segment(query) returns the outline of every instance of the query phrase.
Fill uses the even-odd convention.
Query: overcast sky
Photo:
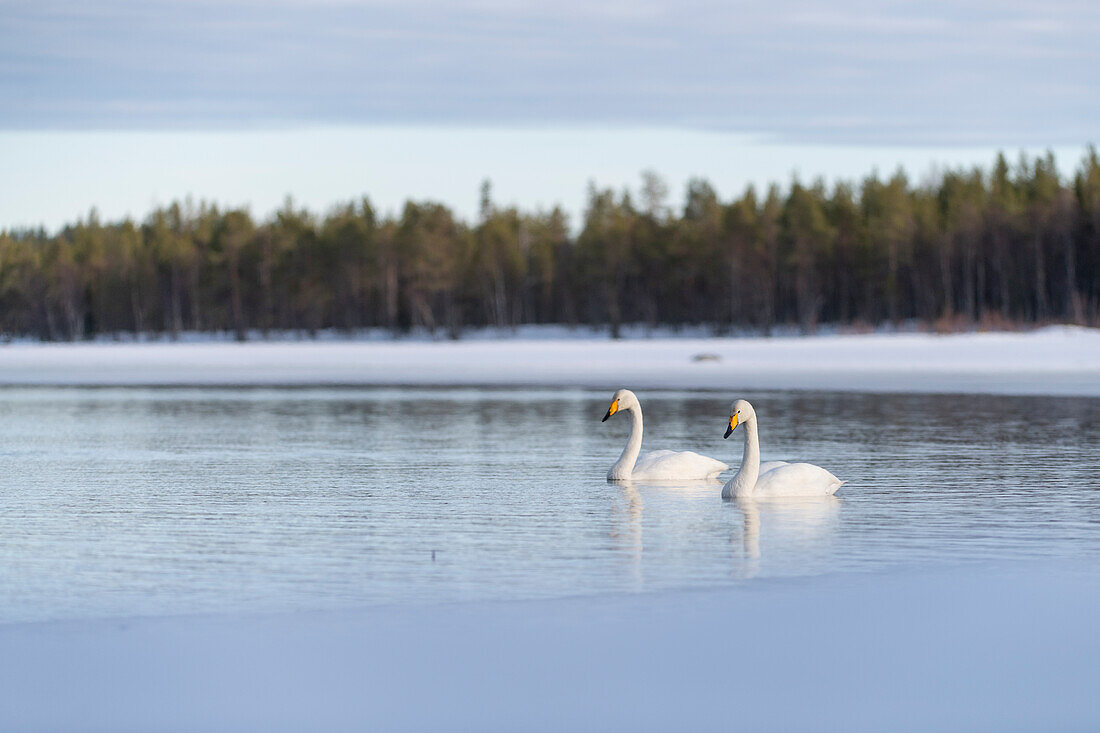
[[[94,135],[106,131],[170,132],[182,148],[212,132],[246,140],[258,130],[277,131],[292,146],[295,131],[356,130],[378,143],[381,132],[415,128],[446,157],[446,142],[456,130],[529,131],[532,146],[550,131],[569,132],[582,148],[593,134],[617,130],[656,131],[637,152],[635,171],[670,159],[685,135],[714,134],[713,145],[741,149],[756,144],[786,146],[788,150],[854,149],[862,159],[878,150],[883,162],[959,162],[1000,149],[1078,149],[1100,136],[1100,4],[1091,0],[1034,2],[717,2],[667,1],[446,2],[435,0],[380,2],[109,0],[94,3],[51,0],[5,0],[0,15],[0,151],[70,145],[74,159],[51,163],[53,178],[93,176],[81,167],[94,146],[113,145],[126,171],[126,137]],[[105,189],[51,204],[74,207],[69,218],[99,199],[110,212],[117,190],[104,180]],[[141,213],[151,197],[186,194],[187,181],[154,179],[144,200],[127,204]],[[16,211],[0,202],[0,226],[53,217],[35,213],[33,200]],[[229,192],[189,191],[196,195],[225,195],[263,207],[269,202],[250,191],[249,176],[239,175],[239,188]],[[579,160],[572,174],[580,191],[588,177],[607,177],[596,161]],[[491,147],[470,177],[509,171]],[[774,175],[774,165],[737,171],[744,181]],[[834,174],[824,159],[805,161],[806,173]],[[553,198],[552,191],[514,191],[522,201]],[[285,176],[293,189],[290,173],[267,170],[267,181]],[[249,167],[260,159],[244,156],[233,165]],[[338,155],[313,174],[340,166]],[[10,183],[0,183],[0,198],[15,191]],[[702,163],[697,173],[721,178]]]

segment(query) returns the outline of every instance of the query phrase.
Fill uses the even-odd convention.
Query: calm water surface
[[[779,393],[746,393],[758,410],[764,458],[814,461],[850,482],[833,501],[750,503],[723,501],[718,483],[675,486],[607,484],[603,477],[627,440],[628,419],[600,422],[612,391],[489,389],[0,389],[0,621],[222,611],[255,611],[624,592],[751,583],[752,579],[996,560],[1051,559],[1100,560],[1100,403],[1099,399]],[[646,415],[646,448],[692,448],[737,465],[742,445],[739,435],[721,440],[731,394],[640,392]]]

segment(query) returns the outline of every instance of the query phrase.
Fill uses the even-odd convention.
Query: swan
[[[635,394],[629,390],[620,389],[614,395],[603,421],[620,412],[629,411],[632,417],[632,428],[627,444],[620,457],[612,466],[607,475],[608,481],[627,480],[668,481],[716,478],[720,473],[731,468],[727,464],[691,451],[679,451],[661,450],[648,452],[639,456],[642,441],[643,421],[640,404]]]
[[[742,463],[739,470],[723,488],[722,494],[724,498],[757,498],[831,496],[844,483],[828,471],[812,464],[774,461],[761,464],[756,412],[747,400],[739,399],[731,405],[730,417],[724,438],[728,438],[739,425],[744,424],[746,436]]]

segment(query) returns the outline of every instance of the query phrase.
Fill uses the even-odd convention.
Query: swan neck
[[[760,460],[759,440],[756,419],[754,418],[743,423],[745,430],[745,441],[742,462],[738,472],[730,482],[736,496],[746,496],[751,494],[754,489],[759,476]]]
[[[613,472],[624,474],[620,477],[629,477],[639,455],[642,442],[643,426],[643,420],[640,406],[635,406],[628,409],[631,415],[632,423],[631,432],[627,444],[615,465]]]

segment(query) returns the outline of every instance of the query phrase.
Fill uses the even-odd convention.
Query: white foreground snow
[[[731,731],[853,731],[1100,730],[1100,639],[1094,618],[1100,603],[1100,575],[1092,571],[1037,565],[1003,569],[980,567],[914,574],[825,576],[794,581],[762,581],[723,590],[516,602],[377,608],[351,612],[239,617],[200,616],[0,626],[0,730],[167,731],[452,731]]]
[[[653,388],[804,389],[970,392],[1065,395],[1100,395],[1100,329],[1054,327],[1031,332],[948,335],[886,334],[770,338],[659,338],[616,341],[586,338],[466,340],[455,342],[405,341],[326,341],[143,343],[8,344],[0,347],[0,385],[206,385],[337,384],[382,385],[521,385]]]

